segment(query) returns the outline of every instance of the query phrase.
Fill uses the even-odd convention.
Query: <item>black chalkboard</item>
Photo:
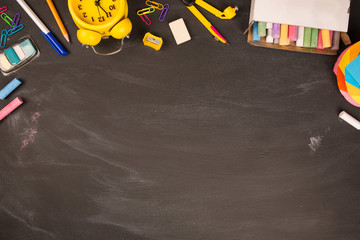
[[[28,2],[70,52],[67,57],[59,57],[43,37],[38,29],[15,1],[4,1],[11,13],[20,12],[25,29],[10,39],[10,43],[29,33],[42,51],[39,58],[13,75],[1,78],[0,88],[17,76],[25,83],[5,101],[0,101],[1,107],[18,95],[25,104],[0,123],[0,240],[26,239],[31,240],[57,239],[62,240],[176,240],[241,240],[301,240],[306,239],[329,240],[360,240],[360,220],[359,134],[355,129],[338,119],[339,112],[344,109],[355,117],[360,118],[359,110],[347,103],[338,90],[332,69],[337,57],[283,51],[254,47],[248,44],[243,34],[248,24],[250,1],[208,1],[219,9],[236,4],[239,8],[238,16],[232,20],[222,20],[201,11],[229,41],[230,46],[214,41],[208,32],[185,7],[181,1],[171,1],[168,16],[164,22],[157,21],[155,16],[152,25],[146,26],[136,14],[137,9],[145,6],[142,0],[129,0],[129,12],[133,25],[133,31],[121,53],[108,57],[98,56],[81,45],[76,38],[76,28],[67,9],[67,1],[54,1],[71,36],[71,46],[63,39],[45,1],[28,0]],[[177,47],[167,23],[183,17],[193,39]],[[352,1],[349,35],[354,42],[360,40],[360,1]],[[142,45],[142,37],[149,31],[165,40],[162,50],[157,52]]]

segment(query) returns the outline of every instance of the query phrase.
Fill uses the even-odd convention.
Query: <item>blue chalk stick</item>
[[[0,91],[0,99],[4,100],[9,94],[13,91],[22,83],[19,79],[15,78],[11,81],[11,82]]]
[[[254,22],[253,27],[253,41],[258,41],[260,40],[260,36],[258,34],[258,22]]]

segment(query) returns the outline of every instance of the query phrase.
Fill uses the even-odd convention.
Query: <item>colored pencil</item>
[[[52,1],[53,0],[46,0],[49,7],[62,33],[65,39],[69,42],[70,42],[69,36],[65,27],[55,7]]]

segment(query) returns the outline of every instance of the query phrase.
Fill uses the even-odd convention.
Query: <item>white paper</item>
[[[250,22],[255,21],[270,22],[286,24],[300,26],[344,32],[348,31],[349,14],[350,0],[252,0],[250,16]]]

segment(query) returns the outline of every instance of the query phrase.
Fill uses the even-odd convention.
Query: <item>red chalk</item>
[[[290,41],[297,41],[298,35],[298,27],[294,25],[289,25],[289,37]]]
[[[322,31],[323,30],[319,29],[318,34],[318,42],[317,49],[324,49],[323,45],[322,32]]]
[[[13,111],[24,102],[18,97],[16,98],[12,101],[0,111],[0,122],[3,119]]]

